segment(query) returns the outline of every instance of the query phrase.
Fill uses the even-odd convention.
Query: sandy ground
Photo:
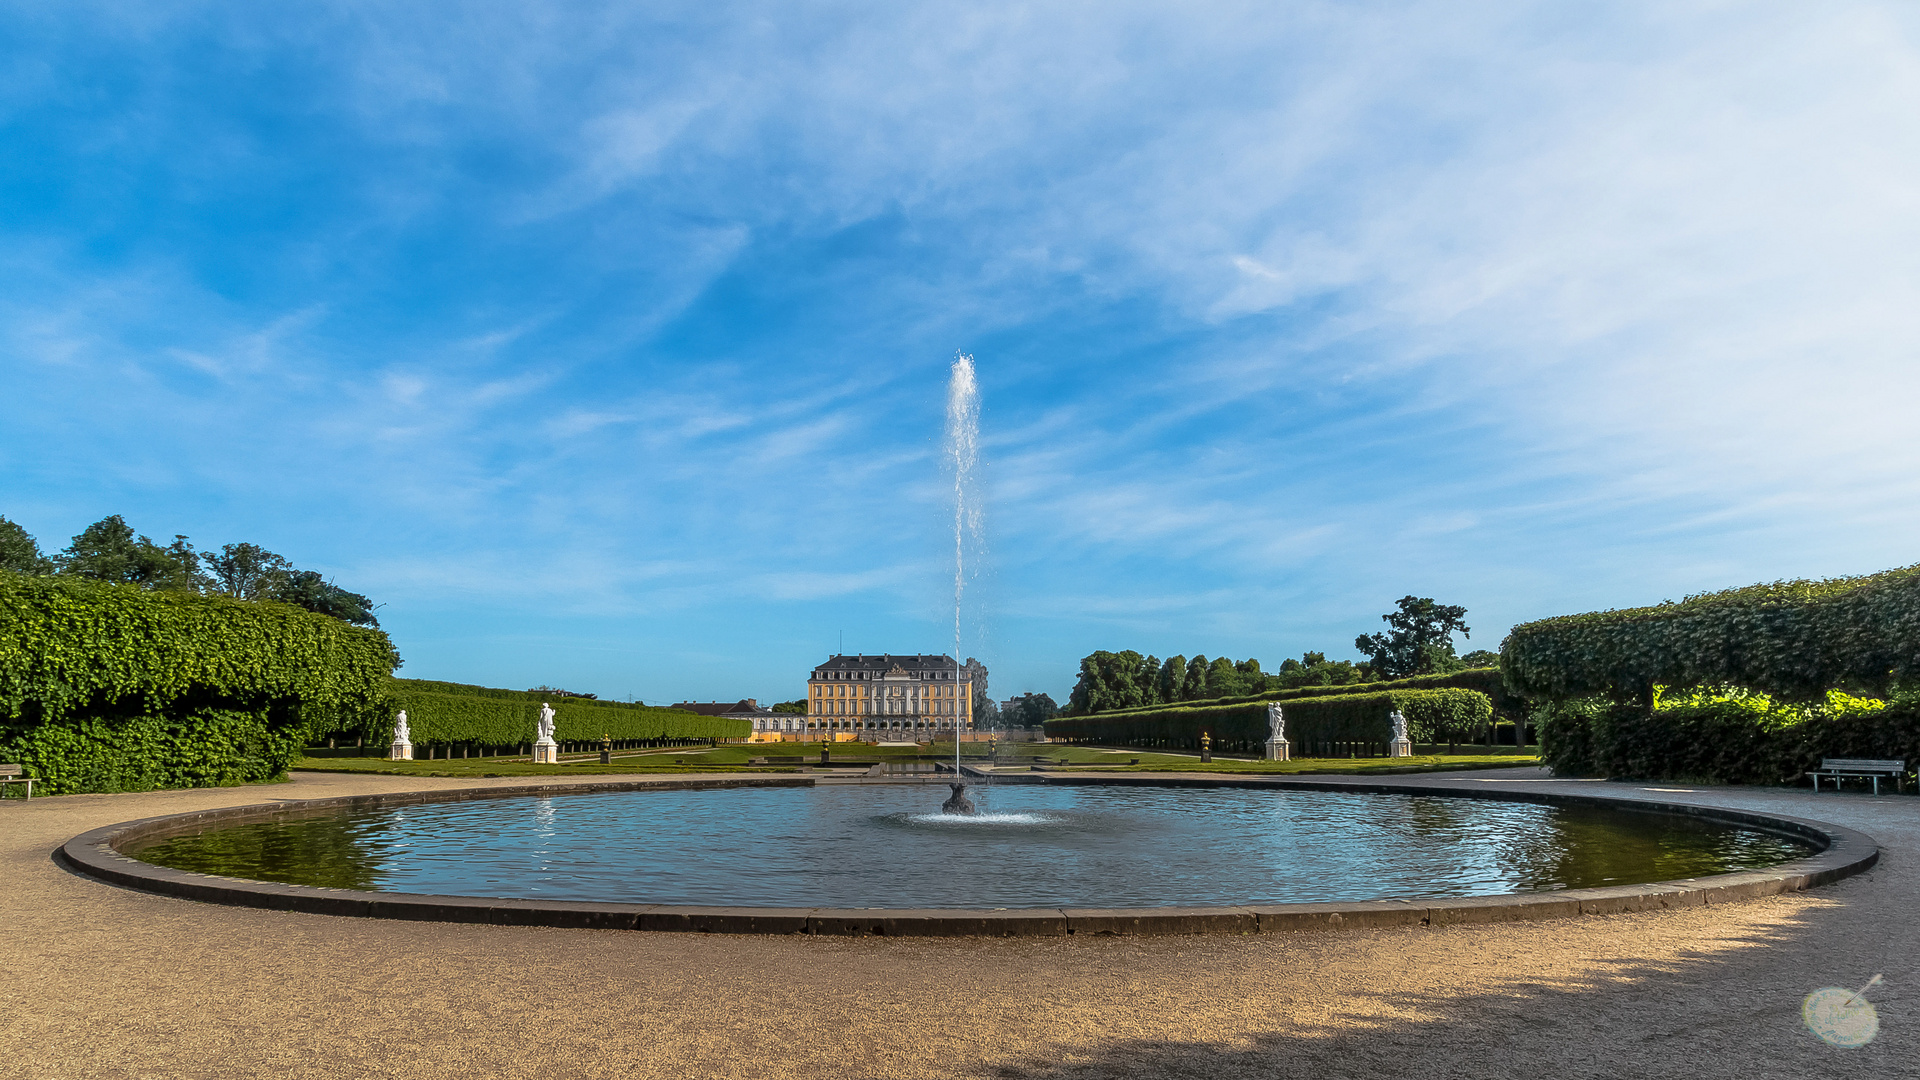
[[[1724,789],[1683,793],[1587,782],[1584,790],[1765,808],[1848,825],[1878,839],[1884,859],[1874,871],[1810,893],[1713,908],[1506,925],[1234,937],[999,940],[758,938],[404,923],[225,908],[123,890],[66,873],[49,858],[60,842],[97,825],[195,808],[366,791],[473,785],[477,782],[306,774],[286,786],[0,802],[0,1077],[991,1077],[995,1078],[1588,1077],[1883,1077],[1920,1075],[1920,933],[1912,910],[1920,878],[1920,799]],[[1802,997],[1821,985],[1857,986],[1878,972],[1879,1039],[1863,1050],[1834,1050],[1807,1034],[1798,1019]],[[1506,770],[1448,784],[1567,784]]]

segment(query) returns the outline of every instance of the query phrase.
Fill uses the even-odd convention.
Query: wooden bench
[[[4,790],[6,786],[17,783],[24,783],[26,787],[25,797],[30,800],[34,779],[23,775],[23,766],[19,764],[0,764],[0,795],[4,795]]]
[[[1891,777],[1896,780],[1897,790],[1903,790],[1906,762],[1899,759],[1869,759],[1823,758],[1820,768],[1809,773],[1817,792],[1822,778],[1832,778],[1837,792],[1841,778],[1867,778],[1872,780],[1874,794],[1878,795],[1878,785],[1881,777]]]

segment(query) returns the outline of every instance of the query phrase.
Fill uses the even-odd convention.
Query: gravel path
[[[1847,825],[1875,837],[1884,853],[1876,869],[1814,892],[1710,908],[1517,924],[1262,936],[1005,940],[769,938],[561,930],[346,919],[205,905],[114,888],[65,873],[49,857],[64,840],[102,824],[208,807],[376,791],[475,786],[485,781],[305,774],[283,786],[0,802],[0,1077],[692,1077],[1292,1078],[1353,1077],[1876,1077],[1920,1074],[1920,934],[1912,908],[1920,888],[1920,799],[1549,780],[1536,771],[1502,770],[1437,781],[1456,785],[1548,786],[1769,810]],[[1817,986],[1859,986],[1876,973],[1881,1037],[1864,1050],[1831,1050],[1800,1027],[1799,1002]]]

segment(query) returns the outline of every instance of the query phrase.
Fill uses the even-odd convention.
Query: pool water
[[[646,791],[432,803],[223,828],[164,840],[126,853],[159,865],[212,874],[306,885],[435,894],[695,905],[874,907],[1133,907],[1479,896],[1646,882],[1765,867],[1807,854],[1810,845],[1772,833],[1654,812],[1401,795],[1232,789],[1013,785],[969,787],[977,816],[940,815],[945,786],[865,785]]]

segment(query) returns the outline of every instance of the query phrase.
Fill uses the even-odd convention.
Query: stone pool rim
[[[486,799],[721,788],[839,786],[849,780],[814,776],[716,776],[419,790],[251,804],[132,820],[89,830],[56,849],[55,860],[73,872],[116,885],[203,902],[326,915],[494,925],[716,933],[899,936],[1055,937],[1109,934],[1241,934],[1540,920],[1722,904],[1814,888],[1865,871],[1878,862],[1878,844],[1865,833],[1809,819],[1729,808],[1594,794],[1451,787],[1402,782],[1328,781],[1232,776],[1107,776],[1052,773],[994,777],[992,782],[1052,785],[1241,788],[1421,796],[1624,809],[1673,814],[1783,834],[1812,844],[1816,851],[1771,868],[1632,885],[1461,898],[1126,908],[1055,907],[1003,909],[957,908],[922,909],[706,906],[494,898],[323,888],[202,874],[149,864],[120,852],[132,842],[198,832],[207,828],[306,817],[322,812]]]

